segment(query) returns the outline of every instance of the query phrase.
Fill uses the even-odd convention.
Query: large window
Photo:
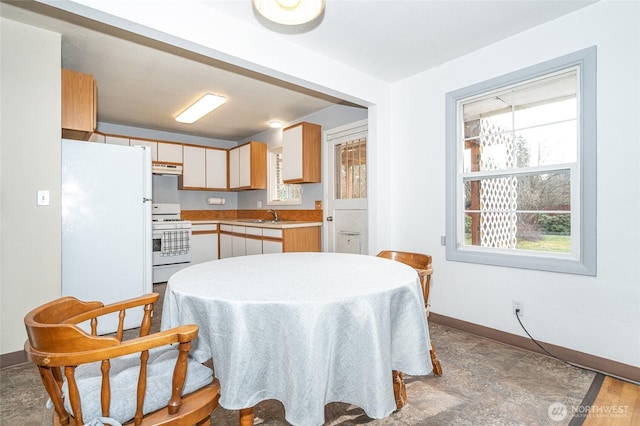
[[[596,137],[595,114],[595,47],[508,75],[447,94],[447,259],[582,274],[595,275],[595,143]]]

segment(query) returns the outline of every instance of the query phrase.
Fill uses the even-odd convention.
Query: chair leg
[[[406,404],[407,398],[406,386],[404,382],[402,372],[393,369],[392,373],[393,381],[393,385],[394,395],[396,403],[396,409],[398,410],[402,408]]]
[[[442,376],[442,368],[440,362],[437,358],[436,356],[435,347],[431,341],[431,346],[430,355],[433,367],[433,371],[434,375],[438,377]]]
[[[206,418],[197,423],[197,426],[211,426],[211,418],[210,416]]]

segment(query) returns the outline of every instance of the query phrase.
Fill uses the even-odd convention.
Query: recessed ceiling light
[[[215,94],[207,93],[201,98],[178,115],[175,120],[182,123],[193,123],[220,106],[226,102],[226,98]]]
[[[272,128],[281,128],[282,126],[282,122],[275,120],[273,120],[269,122],[269,127]]]

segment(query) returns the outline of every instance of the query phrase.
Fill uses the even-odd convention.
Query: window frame
[[[579,51],[460,89],[445,94],[446,187],[446,260],[584,275],[595,276],[597,263],[596,254],[596,205],[596,155],[597,130],[596,115],[597,67],[596,46]],[[461,163],[462,149],[459,140],[460,119],[459,102],[477,96],[521,83],[572,67],[579,67],[578,104],[578,145],[577,170],[571,172],[572,191],[578,191],[577,217],[572,222],[572,244],[578,240],[577,256],[544,252],[521,251],[464,246],[458,242],[464,240],[464,227],[460,225],[460,214],[464,223],[464,206],[460,203],[459,191],[463,190]]]
[[[277,185],[276,180],[276,166],[275,165],[277,153],[282,154],[282,146],[280,145],[269,149],[267,155],[267,175],[268,179],[267,184],[267,205],[271,206],[294,205],[302,205],[302,187],[298,184],[283,184],[288,186],[293,185],[300,187],[300,198],[282,200],[273,198],[275,189],[273,185]]]

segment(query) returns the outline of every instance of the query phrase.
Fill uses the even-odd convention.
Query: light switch
[[[48,190],[38,190],[37,193],[37,205],[40,206],[48,206],[50,203],[50,191]]]

